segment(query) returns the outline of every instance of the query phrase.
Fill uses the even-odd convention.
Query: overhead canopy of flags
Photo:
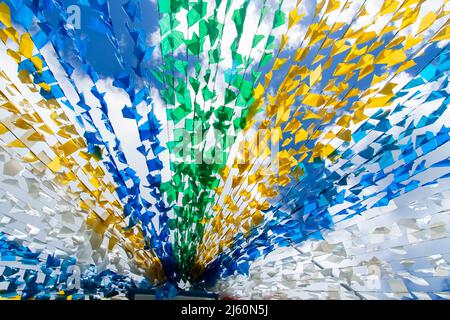
[[[0,298],[109,298],[139,288],[157,288],[162,299],[193,287],[246,297],[246,281],[270,281],[275,266],[259,262],[282,251],[295,249],[299,257],[279,258],[278,263],[314,262],[313,269],[297,271],[298,278],[317,271],[324,277],[338,277],[337,285],[359,283],[362,289],[347,294],[357,298],[449,298],[450,253],[447,248],[450,217],[450,161],[449,132],[450,6],[447,0],[295,0],[160,0],[156,1],[56,0],[0,0],[0,270]],[[398,269],[382,250],[404,251],[408,260],[431,258],[434,270],[420,274],[427,266]],[[360,268],[365,260],[384,268],[379,276],[390,284],[369,290],[360,282],[371,272]],[[324,266],[313,259],[323,255],[339,257],[354,264]],[[81,281],[79,288],[68,287],[67,280],[73,273],[71,266],[80,266]],[[287,283],[299,280],[304,288],[314,282],[314,276],[297,280],[280,271]],[[425,244],[438,250],[439,257],[429,249],[407,251]]]

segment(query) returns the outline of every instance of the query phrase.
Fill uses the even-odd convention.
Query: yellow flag
[[[17,52],[10,49],[7,49],[7,54],[13,58],[14,59],[16,63],[20,63],[21,61],[21,57]]]
[[[299,15],[296,6],[289,14],[288,30],[289,29],[290,29],[296,24],[297,24],[304,15],[304,14]]]
[[[380,10],[380,15],[382,16],[387,14],[392,13],[396,10],[399,4],[399,2],[395,0],[386,0],[383,4],[382,8]]]
[[[416,64],[414,60],[410,60],[405,62],[397,69],[396,74],[397,74],[406,70],[410,68],[415,66]]]
[[[431,26],[437,18],[437,14],[433,12],[430,12],[426,15],[425,15],[420,24],[418,30],[417,34],[420,34]]]
[[[309,52],[309,48],[299,48],[296,52],[294,58],[294,60],[298,62],[304,59],[308,53]]]
[[[54,172],[58,172],[61,168],[62,166],[59,157],[56,157],[47,165],[49,169],[53,171]]]
[[[304,104],[309,105],[307,106],[317,107],[322,105],[325,103],[325,99],[319,94],[309,94],[307,95],[306,95],[302,102]]]
[[[0,22],[2,22],[6,27],[10,27],[12,26],[11,23],[10,8],[8,6],[5,2],[1,2],[0,5]]]
[[[434,42],[435,41],[447,40],[450,39],[450,26],[446,26],[446,27],[430,39],[430,41]]]
[[[288,38],[287,34],[283,34],[282,37],[280,47],[278,50],[280,52],[281,52],[287,43],[288,42]]]
[[[330,0],[326,9],[325,14],[326,14],[330,13],[336,10],[340,7],[340,2],[336,0]]]
[[[33,46],[34,46],[30,35],[28,34],[30,33],[26,33],[22,35],[19,46],[19,52],[25,57],[29,59],[32,57],[33,53]]]
[[[303,120],[314,119],[321,119],[321,117],[309,110],[308,109],[305,113],[304,117],[303,115]]]
[[[5,109],[13,113],[18,114],[20,113],[20,110],[18,109],[17,108],[14,104],[9,101],[7,102],[2,105],[1,104],[1,108]]]
[[[301,129],[297,131],[295,137],[295,144],[296,144],[301,141],[303,141],[307,139],[308,135],[307,131],[303,129]]]
[[[340,139],[347,142],[350,142],[352,137],[351,135],[351,131],[347,129],[342,129],[338,132],[337,137]]]
[[[310,64],[313,65],[315,64],[326,57],[325,55],[317,54],[314,59],[312,63]]]
[[[274,63],[273,70],[278,70],[285,64],[288,59],[289,58],[282,58],[278,57],[275,61]]]
[[[416,22],[417,19],[419,15],[420,10],[420,6],[418,6],[413,10],[412,10],[409,8],[408,7],[405,11],[403,20],[399,30],[401,30],[407,27]]]
[[[348,75],[356,66],[356,64],[354,63],[339,63],[333,75],[334,76]]]
[[[71,140],[70,140],[61,146],[61,149],[66,157],[70,155],[79,149],[79,148],[75,141],[73,139]]]
[[[384,96],[372,98],[369,99],[365,106],[365,108],[373,108],[384,107],[391,104],[393,102],[388,102],[391,98],[391,96],[387,95],[389,96]]]
[[[36,68],[36,70],[39,72],[37,73],[42,73],[43,65],[43,60],[38,57],[32,57],[30,58]]]
[[[310,77],[309,81],[310,83],[310,87],[311,87],[317,83],[317,82],[321,80],[322,76],[322,69],[320,64],[315,70],[310,73]]]
[[[388,68],[389,67],[390,67],[406,60],[406,55],[402,49],[397,49],[395,50],[383,50],[377,58],[375,59],[374,64],[386,64]]]
[[[17,139],[15,140],[14,140],[6,145],[8,147],[27,148],[27,147],[23,142],[18,139]]]

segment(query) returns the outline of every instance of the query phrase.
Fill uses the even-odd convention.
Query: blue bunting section
[[[76,259],[69,257],[59,258],[53,255],[32,251],[27,247],[9,239],[8,235],[0,232],[0,250],[1,254],[0,265],[1,274],[0,279],[0,299],[29,299],[52,300],[97,300],[107,298],[125,298],[132,292],[138,289],[143,290],[149,290],[153,288],[145,279],[137,282],[129,277],[121,275],[107,269],[100,272],[94,264],[90,266],[78,276],[72,267],[77,265]]]

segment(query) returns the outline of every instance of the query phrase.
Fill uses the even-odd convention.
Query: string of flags
[[[136,289],[156,289],[160,298],[174,297],[177,291],[194,288],[236,298],[375,299],[449,299],[449,253],[446,244],[449,234],[449,124],[450,6],[448,0],[222,0],[107,1],[103,0],[54,1],[0,0],[0,243],[0,299],[97,299],[127,296]]]

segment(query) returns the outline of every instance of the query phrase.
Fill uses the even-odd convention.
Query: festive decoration
[[[156,288],[160,298],[172,297],[179,290],[199,289],[219,292],[224,297],[399,299],[448,299],[449,255],[447,248],[449,226],[449,86],[450,50],[449,4],[447,0],[323,0],[319,1],[255,0],[159,0],[155,2],[136,0],[20,1],[0,0],[0,159],[1,165],[0,200],[0,297],[28,299],[128,297],[132,290]],[[325,289],[317,283],[329,283]]]

